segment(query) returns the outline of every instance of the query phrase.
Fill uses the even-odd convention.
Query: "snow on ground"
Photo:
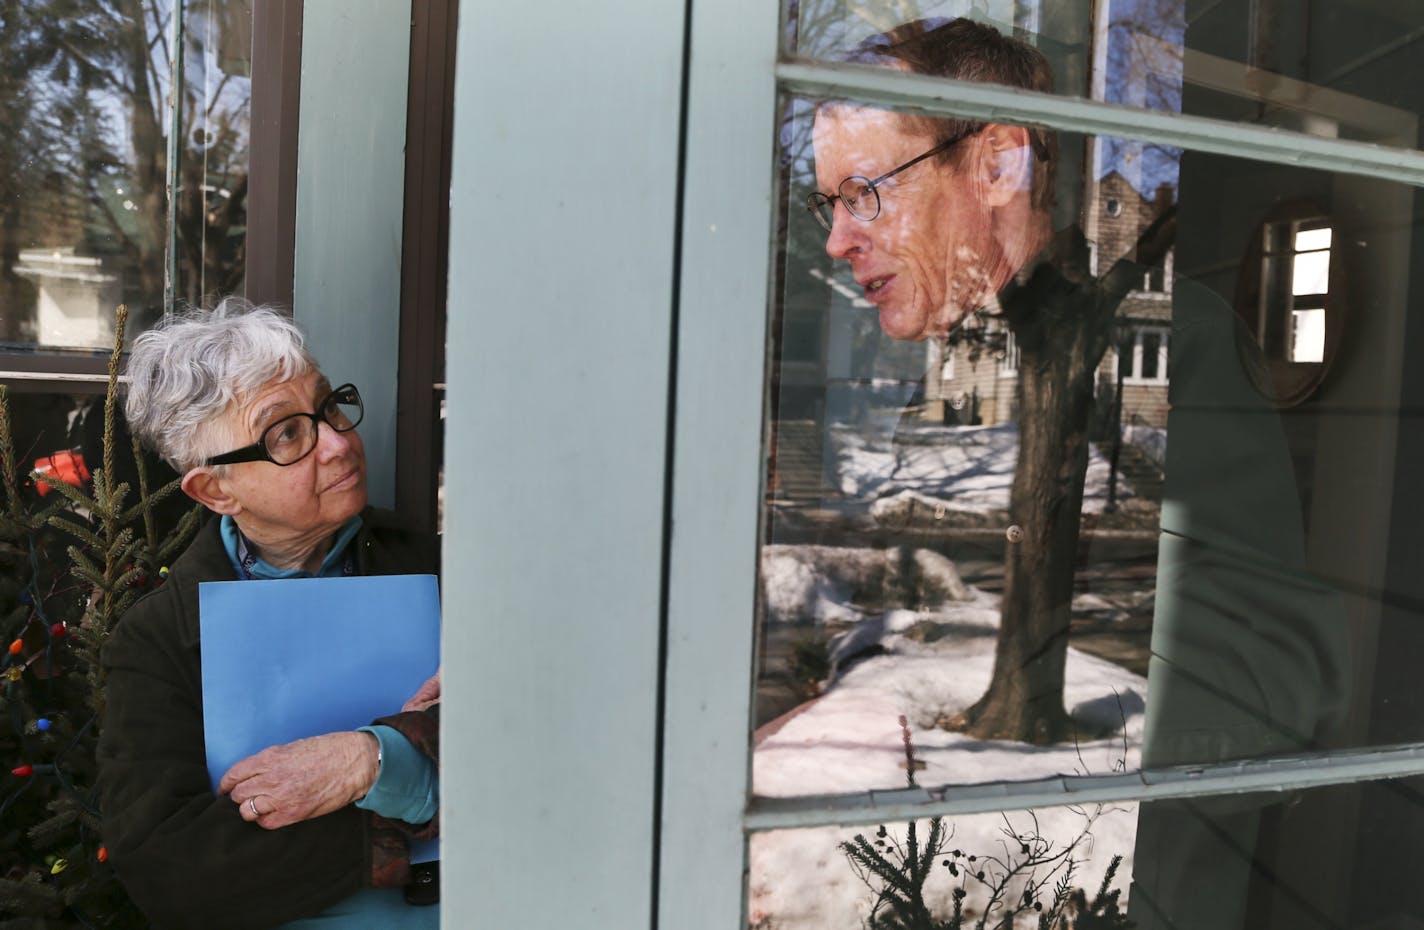
[[[883,617],[880,645],[888,651],[851,665],[825,694],[793,714],[758,744],[753,759],[753,791],[762,796],[836,794],[905,787],[904,752],[898,716],[908,717],[915,757],[925,764],[915,776],[921,786],[1029,779],[1054,774],[1100,774],[1138,766],[1146,680],[1112,663],[1069,649],[1064,703],[1085,726],[1111,735],[1048,747],[977,739],[935,727],[935,720],[961,710],[979,697],[988,684],[993,660],[997,606],[995,599],[977,591],[970,600],[927,612],[893,611]],[[874,827],[773,831],[754,836],[750,846],[750,923],[759,930],[859,930],[874,898],[837,845]],[[1041,836],[1060,849],[1082,835],[1094,810],[1057,808],[1043,811],[953,818],[954,840],[948,846],[983,856],[1003,853],[1004,829]],[[1113,854],[1125,856],[1117,887],[1127,886],[1137,814],[1131,806],[1103,811],[1075,853],[1077,885],[1095,891]],[[956,879],[937,868],[933,896],[947,908]],[[925,623],[944,634],[930,643],[905,636],[906,631]],[[983,888],[970,882],[969,908],[983,907]],[[896,837],[904,836],[904,824],[886,823]]]
[[[1166,468],[1167,433],[1165,429],[1139,425],[1126,425],[1122,431],[1122,440],[1124,444],[1136,447],[1147,458],[1153,462],[1160,468]]]
[[[1089,733],[1077,743],[1043,747],[1004,741],[986,741],[937,728],[934,723],[968,707],[983,694],[989,683],[995,638],[971,633],[951,635],[933,644],[935,652],[881,654],[854,664],[827,692],[759,742],[753,761],[753,788],[757,795],[779,797],[905,787],[904,757],[898,718],[902,713],[909,720],[916,757],[926,764],[916,775],[920,785],[931,786],[1036,778],[1058,774],[1102,774],[1138,765],[1146,680],[1110,662],[1069,649],[1064,703]],[[1090,738],[1111,729],[1110,738]],[[894,649],[895,633],[884,641]]]
[[[900,715],[908,719],[921,787],[1022,780],[1061,774],[1102,774],[1139,768],[1147,680],[1121,666],[1069,648],[1064,703],[1085,731],[1079,742],[1045,747],[973,738],[936,726],[979,699],[990,682],[999,617],[999,597],[962,584],[952,563],[915,552],[908,565],[895,550],[789,545],[764,547],[761,572],[769,623],[811,623],[837,633],[831,640],[832,672],[820,697],[762,728],[753,759],[753,792],[762,797],[808,796],[903,788],[906,782]],[[1006,510],[1017,450],[1016,426],[956,427],[899,424],[888,414],[869,429],[832,429],[830,446],[843,493],[883,509],[916,500],[932,509],[989,513]],[[750,842],[749,922],[755,930],[861,930],[875,897],[837,846],[857,833],[874,834],[875,826],[818,828],[757,833]],[[1039,835],[1059,849],[1076,842],[1074,884],[1095,892],[1113,855],[1125,857],[1114,887],[1127,888],[1137,819],[1135,805],[1102,810],[1080,807],[951,818],[955,837],[946,847],[981,856],[1014,854],[1020,847],[1004,833]],[[1084,511],[1100,512],[1107,497],[1109,465],[1094,449],[1086,478]],[[945,917],[957,879],[938,867],[929,892]],[[966,912],[984,907],[983,887],[970,881]],[[917,604],[896,605],[888,595],[913,590]],[[890,838],[904,838],[905,824],[887,822]],[[913,571],[913,584],[895,574]],[[1132,494],[1120,481],[1119,497]]]
[[[755,930],[862,930],[876,896],[857,874],[838,846],[858,834],[874,837],[876,825],[855,828],[827,827],[753,834],[749,846],[750,882],[748,904],[749,926]],[[1136,806],[1116,806],[1103,809],[1056,809],[967,816],[945,821],[954,832],[944,849],[976,855],[981,864],[989,856],[1005,857],[1017,852],[1018,843],[1005,835],[1041,837],[1052,843],[1055,854],[1073,844],[1069,857],[1073,860],[1072,887],[1082,887],[1093,898],[1114,855],[1124,856],[1111,888],[1122,889],[1121,903],[1125,908],[1136,824]],[[968,893],[964,911],[971,927],[982,912],[986,896],[980,883],[953,876],[937,862],[925,887],[924,899],[937,918],[948,917],[953,889],[962,883]],[[1043,867],[1033,879],[1052,887],[1064,874]],[[904,823],[886,822],[889,837],[902,842],[906,832]],[[1038,925],[1033,913],[1022,916],[1016,930],[1028,930]],[[926,820],[916,826],[922,843],[928,832]],[[1010,887],[1010,899],[1018,894],[1022,884]]]
[[[872,500],[899,493],[909,493],[933,503],[942,502],[948,509],[981,513],[1006,509],[1018,448],[1018,428],[1013,423],[990,426],[969,427],[929,424],[899,425],[898,429],[833,427],[830,436],[841,491],[849,497]],[[1091,451],[1084,496],[1084,512],[1100,513],[1106,500],[1111,466],[1094,447]],[[1119,477],[1118,497],[1132,496],[1130,490]]]

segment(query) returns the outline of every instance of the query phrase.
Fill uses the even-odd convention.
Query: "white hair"
[[[181,473],[201,464],[207,457],[227,451],[214,445],[232,440],[232,432],[223,421],[225,414],[267,385],[289,380],[319,367],[306,348],[303,334],[286,315],[271,307],[255,305],[240,297],[228,297],[211,310],[192,309],[167,318],[133,340],[127,368],[129,384],[125,410],[131,432]]]

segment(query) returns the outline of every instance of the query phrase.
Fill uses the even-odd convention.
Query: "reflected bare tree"
[[[1057,235],[1049,260],[1039,265],[1026,282],[1001,295],[1002,315],[1021,349],[1017,393],[1019,447],[1010,497],[1010,527],[1005,559],[1005,584],[993,674],[987,693],[948,724],[983,739],[1003,739],[1042,744],[1072,739],[1075,727],[1064,706],[1065,667],[1083,499],[1089,456],[1089,432],[1097,368],[1111,342],[1117,310],[1124,297],[1142,281],[1141,266],[1160,263],[1175,238],[1176,210],[1170,207],[1140,236],[1134,259],[1121,258],[1106,274],[1095,278],[1089,267],[1087,242],[1076,227]]]
[[[1020,353],[1016,394],[1020,441],[1011,495],[1004,592],[993,676],[985,695],[951,721],[950,726],[985,739],[1006,739],[1041,744],[1071,739],[1076,729],[1063,704],[1064,679],[1097,369],[1113,338],[1118,309],[1129,292],[1140,285],[1144,266],[1160,266],[1175,240],[1176,208],[1167,206],[1141,234],[1134,247],[1099,277],[1092,275],[1088,244],[1078,227],[1058,233],[1049,256],[1023,285],[1014,285],[1001,297],[1003,322],[1013,334]],[[1137,0],[1114,3],[1108,42],[1108,97],[1161,109],[1180,110],[1183,13],[1179,0]],[[1174,187],[1180,150],[1162,148],[1156,152],[1157,172],[1167,172]],[[1104,139],[1112,165],[1116,140]]]
[[[0,296],[4,338],[24,338],[20,309],[34,305],[33,286],[15,274],[20,252],[25,248],[71,247],[81,254],[108,257],[122,268],[126,298],[141,314],[162,308],[168,211],[167,180],[172,6],[161,0],[0,0]],[[245,87],[224,86],[186,85],[180,103],[182,177],[173,209],[179,240],[178,295],[196,300],[206,291],[235,290],[242,280],[247,168],[248,104]],[[201,71],[222,20],[188,14],[194,18],[183,53],[189,69]]]

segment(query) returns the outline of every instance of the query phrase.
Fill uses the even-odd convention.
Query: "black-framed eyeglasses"
[[[881,205],[877,185],[933,156],[943,152],[981,130],[981,125],[963,130],[918,156],[873,179],[862,176],[851,176],[844,179],[837,188],[837,193],[833,195],[815,191],[807,196],[807,208],[825,230],[831,231],[833,227],[835,202],[839,200],[853,217],[867,222],[875,219],[880,213]]]
[[[357,388],[351,384],[345,384],[334,389],[317,405],[316,412],[291,414],[269,425],[256,443],[233,451],[208,458],[203,464],[208,466],[256,461],[267,461],[280,466],[292,465],[311,453],[318,443],[320,423],[324,422],[336,432],[346,432],[355,428],[363,419],[364,407]]]

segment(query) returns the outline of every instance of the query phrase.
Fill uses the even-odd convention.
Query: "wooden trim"
[[[14,393],[59,393],[80,394],[103,393],[106,388],[109,352],[64,354],[50,352],[6,351],[0,353],[0,382]]]
[[[248,206],[246,296],[256,303],[274,303],[290,309],[293,303],[298,129],[299,125],[303,0],[253,0],[252,91]]]
[[[443,399],[444,357],[449,227],[449,201],[457,11],[457,0],[413,0],[407,132],[397,403],[396,511],[419,531],[434,532],[437,520],[438,471],[443,457],[443,427],[439,410]]]

